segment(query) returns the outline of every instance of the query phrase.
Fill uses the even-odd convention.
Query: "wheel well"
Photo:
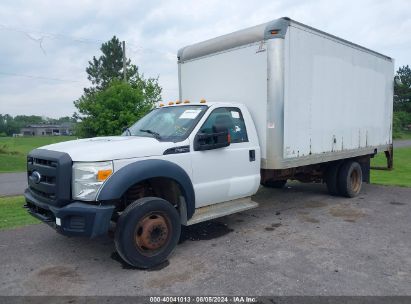
[[[181,210],[182,198],[184,194],[181,187],[178,182],[172,179],[163,177],[154,177],[139,182],[130,187],[123,195],[120,201],[117,202],[116,207],[116,211],[121,212],[129,205],[136,200],[145,197],[153,196],[162,198],[169,202],[179,211]]]
[[[368,183],[370,182],[370,160],[372,155],[365,155],[363,156],[349,158],[326,163],[326,166],[323,167],[323,174],[325,174],[326,170],[331,166],[332,166],[336,164],[340,164],[340,165],[346,162],[351,161],[357,162],[361,166],[362,172],[362,181]]]

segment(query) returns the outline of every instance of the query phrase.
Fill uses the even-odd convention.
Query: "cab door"
[[[250,141],[248,128],[252,129],[252,136],[256,137],[256,132],[248,113],[248,121],[244,119],[243,113],[239,107],[219,107],[209,111],[210,112],[196,132],[194,132],[192,140],[192,170],[193,182],[196,198],[196,208],[217,203],[236,199],[252,195],[257,191],[260,180],[260,152],[257,139]],[[230,140],[229,146],[207,150],[199,151],[195,143],[196,135],[212,134],[215,131],[217,123],[220,129],[222,124],[227,128]]]

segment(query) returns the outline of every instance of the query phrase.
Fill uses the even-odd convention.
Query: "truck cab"
[[[161,104],[118,136],[75,140],[46,146],[31,151],[28,156],[28,188],[25,193],[28,209],[31,214],[52,226],[64,235],[93,237],[107,233],[111,221],[116,222],[115,243],[120,256],[131,265],[145,268],[153,266],[168,257],[179,238],[181,224],[189,225],[258,206],[250,198],[258,189],[260,182],[260,149],[256,129],[247,108],[242,104],[218,102],[210,103],[203,100],[197,103],[177,102],[165,106]]]

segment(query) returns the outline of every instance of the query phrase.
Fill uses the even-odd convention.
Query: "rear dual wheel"
[[[115,234],[115,243],[117,251],[124,261],[133,266],[141,268],[151,268],[167,260],[177,244],[180,236],[181,228],[180,218],[178,212],[170,203],[163,199],[155,197],[146,197],[135,201],[129,205],[121,215],[117,223]]]
[[[355,197],[360,193],[362,185],[362,170],[360,165],[357,161],[348,160],[342,163],[336,163],[329,166],[325,174],[325,179],[329,193],[332,195],[339,195],[347,197]]]
[[[338,185],[339,193],[343,196],[352,198],[358,195],[361,190],[362,184],[362,171],[361,167],[359,163],[354,161],[348,161],[342,164],[339,170],[338,177]]]

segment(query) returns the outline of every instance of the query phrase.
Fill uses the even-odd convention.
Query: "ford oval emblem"
[[[32,181],[37,184],[40,183],[41,179],[41,176],[39,172],[37,171],[33,171],[30,177],[31,177]]]

